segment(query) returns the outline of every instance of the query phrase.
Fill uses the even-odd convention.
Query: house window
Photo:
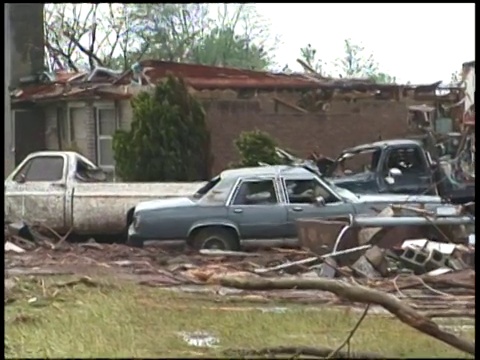
[[[95,115],[96,119],[97,139],[97,162],[100,167],[107,168],[114,168],[114,158],[112,146],[113,136],[116,130],[116,113],[114,108],[96,108]]]

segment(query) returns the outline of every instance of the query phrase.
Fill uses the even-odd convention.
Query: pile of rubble
[[[457,294],[474,295],[475,237],[471,230],[475,219],[452,213],[429,217],[414,209],[414,216],[403,216],[390,207],[375,216],[362,216],[330,220],[304,219],[298,221],[300,249],[271,249],[267,251],[241,252],[214,250],[202,250],[198,252],[183,249],[167,250],[160,243],[139,249],[117,244],[101,244],[94,241],[74,244],[61,239],[54,240],[32,228],[33,239],[26,240],[19,231],[15,236],[6,229],[5,256],[6,273],[10,275],[80,274],[105,273],[153,286],[164,286],[219,285],[223,276],[258,278],[279,278],[294,277],[299,279],[334,278],[381,287],[400,294],[403,286],[427,289],[429,293],[444,294],[449,291]],[[432,228],[443,237],[444,242],[430,238]],[[431,286],[442,287],[442,291],[432,290]],[[428,220],[429,226],[425,226],[423,220]]]

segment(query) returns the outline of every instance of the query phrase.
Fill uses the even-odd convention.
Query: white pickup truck
[[[5,223],[24,221],[28,224],[43,223],[60,234],[66,234],[69,230],[72,234],[95,236],[124,234],[134,208],[139,202],[153,199],[193,195],[204,183],[199,182],[173,183],[134,183],[108,182],[104,173],[93,163],[78,153],[65,151],[44,151],[30,154],[22,162],[5,180]]]

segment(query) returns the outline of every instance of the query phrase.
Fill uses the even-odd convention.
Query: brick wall
[[[93,102],[87,101],[74,101],[76,102],[62,103],[46,106],[43,109],[46,119],[46,123],[45,136],[47,148],[51,150],[55,150],[60,149],[58,135],[62,136],[63,149],[71,149],[72,145],[70,141],[74,142],[79,152],[91,160],[97,162],[96,143],[96,127],[94,115],[94,106]],[[63,120],[64,122],[62,126],[66,129],[58,129],[58,108],[62,108],[64,112]],[[70,140],[70,130],[69,126],[73,126],[75,138]],[[75,117],[68,123],[70,114]],[[74,115],[69,111],[74,108]]]
[[[211,130],[212,150],[214,156],[213,173],[219,172],[232,161],[236,160],[236,153],[233,142],[242,131],[258,129],[270,133],[278,142],[280,146],[291,150],[299,156],[306,156],[314,149],[328,156],[335,156],[344,148],[367,142],[376,141],[380,134],[383,139],[401,137],[407,134],[406,122],[407,112],[407,104],[403,102],[372,100],[363,100],[358,103],[350,103],[344,102],[332,103],[329,111],[323,114],[264,113],[260,102],[247,100],[222,100],[209,103],[206,107],[207,111],[207,120]]]

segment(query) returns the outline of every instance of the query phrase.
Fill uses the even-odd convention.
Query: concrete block
[[[379,278],[382,276],[381,275],[373,266],[363,254],[352,266],[352,268],[358,275],[369,278]]]
[[[447,266],[448,266],[454,270],[459,271],[457,270],[462,270],[468,268],[468,265],[460,258],[455,258],[457,259],[451,258],[447,260]]]
[[[329,258],[325,258],[323,264],[321,264],[321,267],[319,272],[319,276],[322,277],[330,278],[334,278],[336,274],[336,270],[337,264],[335,260],[336,259],[331,258],[327,257]]]
[[[379,248],[378,246],[373,246],[373,247],[367,250],[364,255],[366,258],[377,271],[383,276],[387,276],[388,274],[388,262],[385,255],[384,250]]]

